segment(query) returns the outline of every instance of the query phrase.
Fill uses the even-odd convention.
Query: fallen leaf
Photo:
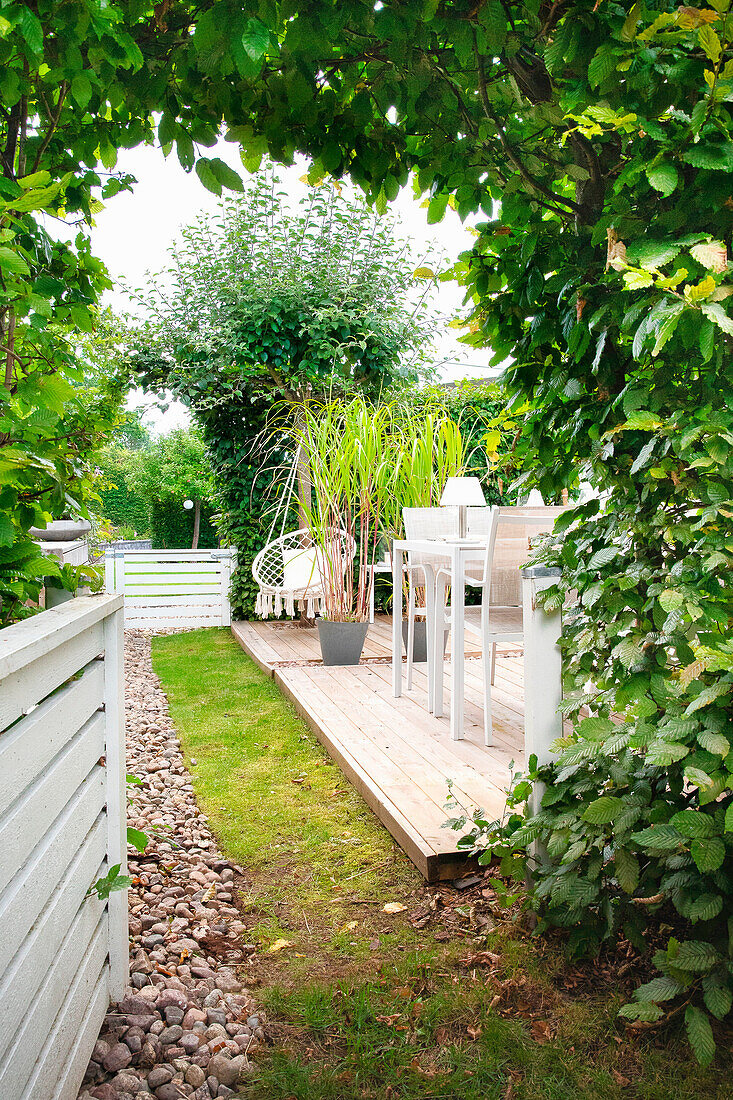
[[[358,921],[354,920],[347,922],[343,924],[339,930],[339,933],[350,932],[356,930],[358,926]]]
[[[553,1032],[553,1027],[547,1020],[534,1020],[531,1024],[531,1031],[533,1039],[540,1044],[548,1041],[552,1038]]]
[[[273,942],[268,949],[268,953],[277,953],[293,946],[292,941],[280,938]]]
[[[482,1031],[482,1027],[480,1026],[475,1027],[467,1026],[467,1032],[470,1037],[475,1040],[481,1035]]]
[[[379,938],[375,938],[370,941],[369,946],[370,951],[375,951],[379,950],[380,946],[380,942]]]
[[[388,902],[383,906],[382,911],[391,915],[403,912],[407,910],[407,906],[398,902]]]
[[[631,1084],[631,1080],[623,1075],[618,1071],[612,1068],[611,1072],[614,1080],[619,1087],[623,1088],[627,1087]]]

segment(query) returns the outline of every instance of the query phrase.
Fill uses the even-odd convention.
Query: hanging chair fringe
[[[320,610],[322,601],[321,595],[297,595],[292,591],[271,591],[260,589],[255,602],[255,614],[263,619],[273,616],[280,618],[284,611],[286,616],[293,618],[303,611],[309,619],[314,619]]]

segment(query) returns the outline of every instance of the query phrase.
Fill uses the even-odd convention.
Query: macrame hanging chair
[[[323,551],[315,545],[311,532],[306,528],[288,532],[284,530],[294,492],[298,465],[299,453],[297,453],[287,478],[280,505],[275,514],[265,546],[255,557],[252,567],[252,574],[258,589],[255,607],[256,614],[262,618],[279,617],[284,613],[291,618],[301,611],[311,620],[321,610],[326,593],[324,589],[333,564],[323,560]],[[341,560],[341,568],[345,569],[355,550],[347,533],[342,530],[332,558]],[[280,535],[273,539],[273,535],[282,516]]]

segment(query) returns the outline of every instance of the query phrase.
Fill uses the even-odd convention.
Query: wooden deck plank
[[[391,620],[379,615],[368,633],[362,664],[352,667],[322,666],[317,631],[286,622],[233,623],[232,631],[242,648],[273,678],[356,789],[425,877],[431,880],[455,876],[465,864],[465,854],[456,849],[457,834],[443,827],[450,779],[456,798],[470,810],[479,805],[492,817],[502,813],[512,760],[521,765],[523,744],[522,660],[511,647],[499,651],[493,690],[495,745],[483,747],[482,684],[481,660],[476,657],[477,637],[470,635],[466,638],[465,695],[466,736],[456,743],[449,738],[448,696],[446,692],[446,717],[439,719],[428,713],[426,665],[414,665],[413,688],[395,700],[391,684]]]

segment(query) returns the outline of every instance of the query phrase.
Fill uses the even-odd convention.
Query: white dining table
[[[394,698],[400,697],[402,692],[402,595],[403,555],[410,552],[444,558],[450,571],[451,599],[451,652],[450,735],[455,741],[464,737],[464,689],[465,584],[466,566],[469,562],[483,561],[486,554],[486,542],[468,540],[404,539],[394,541],[392,549],[393,599],[393,612],[392,665]],[[428,702],[436,717],[441,717],[443,712],[443,647],[434,644],[428,631],[428,660],[432,665],[433,696]]]

